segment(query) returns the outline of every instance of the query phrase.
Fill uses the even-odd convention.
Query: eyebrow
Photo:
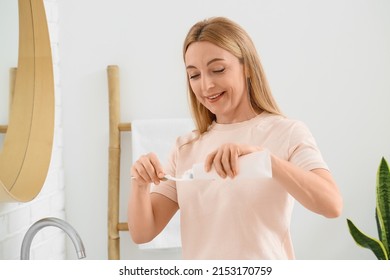
[[[208,66],[213,63],[218,61],[222,61],[225,59],[219,58],[215,58],[213,59],[208,62],[207,61],[207,66]],[[196,67],[192,65],[188,65],[186,68],[186,69],[195,68],[196,68]]]

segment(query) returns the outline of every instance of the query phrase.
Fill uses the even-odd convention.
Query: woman
[[[196,23],[190,30],[184,42],[183,55],[187,72],[190,103],[197,130],[178,138],[167,167],[163,168],[155,154],[151,153],[140,158],[131,169],[133,179],[128,214],[129,229],[135,243],[148,242],[160,233],[175,213],[180,207],[183,257],[187,259],[295,259],[290,234],[290,222],[293,203],[295,199],[308,209],[329,218],[339,217],[342,207],[342,200],[338,189],[308,128],[301,122],[288,119],[282,115],[272,96],[255,48],[247,33],[235,23],[225,18],[213,18]],[[238,162],[240,157],[266,148],[270,153],[273,177],[267,180],[233,180],[240,172]],[[180,176],[194,164],[203,161],[207,172],[214,169],[223,180],[176,182],[162,180],[165,174]],[[151,183],[156,185],[150,193]]]

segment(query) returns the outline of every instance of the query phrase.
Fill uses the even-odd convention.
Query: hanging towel
[[[180,119],[167,119],[145,120],[136,120],[132,121],[132,156],[133,164],[141,156],[150,152],[154,152],[158,157],[163,167],[168,161],[169,153],[175,145],[176,138],[193,130],[195,127],[192,119],[186,118]],[[151,249],[174,248],[181,247],[180,226],[180,213],[178,211],[165,228],[155,239],[147,243],[139,245],[140,248],[145,249]]]

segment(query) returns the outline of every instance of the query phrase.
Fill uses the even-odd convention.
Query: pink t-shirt
[[[290,233],[290,223],[294,200],[278,182],[271,178],[252,180],[247,179],[239,180],[190,181],[182,182],[165,181],[154,187],[153,191],[161,194],[178,203],[180,210],[183,259],[294,259],[294,253]],[[171,154],[169,163],[165,172],[179,177],[194,164],[204,162],[207,155],[225,143],[241,143],[263,147],[276,156],[292,163],[306,170],[311,170],[317,168],[327,168],[314,139],[307,127],[301,122],[263,112],[251,120],[232,124],[221,124],[213,123],[207,132],[197,138],[195,132],[179,137]]]

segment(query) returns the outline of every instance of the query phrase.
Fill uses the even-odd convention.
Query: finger
[[[224,167],[222,161],[223,153],[224,155],[223,150],[220,149],[215,156],[213,161],[213,165],[218,175],[223,178],[226,178],[226,173],[224,169]]]
[[[137,170],[141,177],[146,181],[151,183],[152,182],[158,185],[160,181],[156,173],[155,167],[154,166],[151,160],[151,155],[147,154],[149,155],[142,156],[138,161]]]
[[[150,177],[154,184],[158,185],[160,183],[161,179],[159,178],[159,174],[160,174],[162,178],[164,176],[161,165],[157,157],[154,153],[150,153],[146,155],[147,160],[146,164],[148,165],[148,173]]]
[[[136,180],[138,181],[142,180],[142,179],[138,173],[137,168],[136,170],[136,165],[134,164],[131,168],[131,178]]]
[[[232,177],[230,178],[234,178],[238,174],[239,170],[238,160],[239,156],[237,152],[232,152],[231,155],[230,160],[232,172]]]
[[[136,162],[136,163],[134,167],[139,177],[146,182],[149,183],[153,182],[151,175],[149,174],[153,172],[154,171],[151,171],[147,170],[153,168],[146,158],[142,157]]]
[[[162,180],[165,175],[165,173],[161,164],[156,154],[152,153],[150,155],[149,153],[150,160],[154,168],[157,179]]]
[[[204,168],[206,172],[209,172],[210,171],[213,164],[214,159],[216,154],[217,154],[217,151],[213,151],[215,152],[210,153],[206,158],[204,165]]]
[[[232,144],[226,146],[224,165],[224,169],[227,174],[230,178],[234,178],[237,175],[238,171],[238,162],[239,154],[237,145],[232,145]]]
[[[232,155],[231,147],[227,146],[224,147],[223,153],[221,157],[221,161],[222,167],[226,175],[232,178],[233,176],[233,172],[231,162],[231,153]]]
[[[138,181],[138,182],[143,184],[147,184],[151,183],[151,181],[149,177],[145,171],[143,165],[141,164],[137,161],[132,167],[132,171],[131,173],[133,178]]]

